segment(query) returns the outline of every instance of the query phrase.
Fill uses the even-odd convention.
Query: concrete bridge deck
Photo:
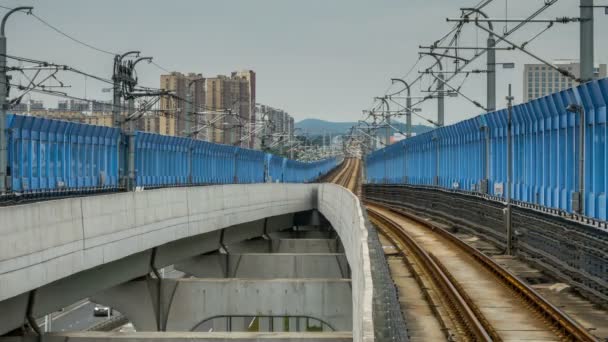
[[[344,327],[352,326],[352,339],[373,341],[372,300],[373,292],[367,243],[367,233],[358,200],[352,193],[338,186],[327,184],[255,184],[163,189],[66,199],[0,208],[3,223],[0,229],[0,320],[0,333],[5,333],[22,325],[28,316],[37,317],[59,309],[80,299],[92,296],[167,266],[220,249],[227,245],[270,234],[298,225],[317,224],[325,218],[337,232],[350,268],[352,319]],[[313,259],[317,262],[336,256],[324,250],[317,256],[283,256],[284,262],[294,267],[292,276],[322,276],[296,265],[304,258]],[[252,276],[246,272],[234,270],[233,276]],[[334,276],[328,282],[343,281]],[[287,290],[291,286],[283,282],[282,286]],[[266,257],[260,254],[256,258],[261,261]],[[328,269],[318,272],[336,272]],[[338,260],[336,265],[344,264]]]

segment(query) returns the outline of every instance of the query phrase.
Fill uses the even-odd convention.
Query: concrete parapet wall
[[[351,269],[352,286],[353,336],[354,341],[373,341],[372,300],[373,289],[367,243],[367,232],[358,199],[349,191],[339,186],[328,184],[254,184],[180,188],[171,188],[66,199],[0,208],[0,308],[13,308],[9,310],[0,310],[0,334],[23,323],[28,292],[73,275],[150,251],[154,247],[178,243],[225,228],[240,225],[235,233],[244,238],[257,234],[265,218],[317,209],[332,225],[340,237]],[[67,285],[78,287],[77,283]]]
[[[333,226],[342,241],[347,259],[351,268],[352,289],[353,297],[353,341],[374,341],[374,331],[372,311],[373,287],[370,262],[367,241],[368,233],[364,223],[365,222],[358,198],[351,192],[340,186],[331,184],[319,184],[317,208]]]
[[[296,184],[254,184],[162,189],[139,192],[121,193],[41,202],[0,208],[0,294],[0,301],[7,299],[87,269],[102,265],[169,242],[268,217],[314,209],[316,185]]]

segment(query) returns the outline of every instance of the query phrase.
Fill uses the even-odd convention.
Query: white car
[[[112,314],[112,309],[106,306],[98,305],[97,304],[94,308],[94,313],[93,311],[94,316],[99,317],[104,317],[111,316]]]

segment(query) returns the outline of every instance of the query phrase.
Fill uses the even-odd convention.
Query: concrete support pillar
[[[259,320],[259,331],[262,332],[272,332],[273,330],[273,322],[271,317],[260,317]]]
[[[288,322],[289,318],[283,317],[274,317],[273,320],[273,332],[284,332],[288,331],[288,330],[286,326],[286,322]]]
[[[351,331],[353,315],[352,308],[352,294],[350,280],[340,279],[274,279],[270,280],[250,279],[198,279],[194,278],[174,279],[163,279],[159,296],[156,279],[141,278],[107,290],[93,297],[92,301],[113,307],[125,315],[134,325],[137,331],[155,331],[159,329],[167,331],[197,331],[203,323],[215,317],[226,316],[291,316],[312,317],[323,322],[336,331]],[[159,297],[161,314],[157,315]],[[227,322],[226,329],[230,328]]]
[[[299,318],[295,317],[290,317],[289,320],[289,332],[297,332],[298,330],[298,324]]]
[[[92,297],[90,301],[112,307],[125,315],[133,324],[138,331],[163,331],[166,326],[167,320],[167,314],[170,308],[171,302],[171,297],[177,286],[177,282],[163,279],[162,282],[160,297],[158,291],[158,280],[148,277],[144,277],[108,289]],[[159,298],[161,301],[160,315],[158,312],[159,308],[158,302]]]

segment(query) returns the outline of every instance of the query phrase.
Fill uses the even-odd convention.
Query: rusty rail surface
[[[455,245],[472,257],[481,265],[497,277],[502,283],[510,288],[529,304],[531,308],[543,317],[555,330],[559,334],[566,340],[573,341],[598,341],[598,339],[588,332],[585,328],[547,300],[535,290],[525,283],[512,273],[497,263],[492,259],[460,239],[446,230],[408,211],[381,203],[370,201],[366,202],[386,209],[403,216],[420,224],[430,229]]]
[[[409,258],[413,255],[418,261],[417,264],[425,270],[425,273],[429,275],[439,291],[449,304],[449,308],[460,325],[463,329],[465,334],[471,339],[478,341],[500,341],[499,337],[483,317],[480,317],[481,313],[470,305],[466,297],[462,295],[458,285],[453,280],[453,278],[439,260],[429,253],[422,247],[407,233],[401,229],[399,224],[395,222],[383,214],[381,210],[369,206],[367,209],[371,219],[382,231],[391,232],[385,235],[397,245],[404,245],[411,254],[406,256],[406,250],[399,250],[404,258]]]

